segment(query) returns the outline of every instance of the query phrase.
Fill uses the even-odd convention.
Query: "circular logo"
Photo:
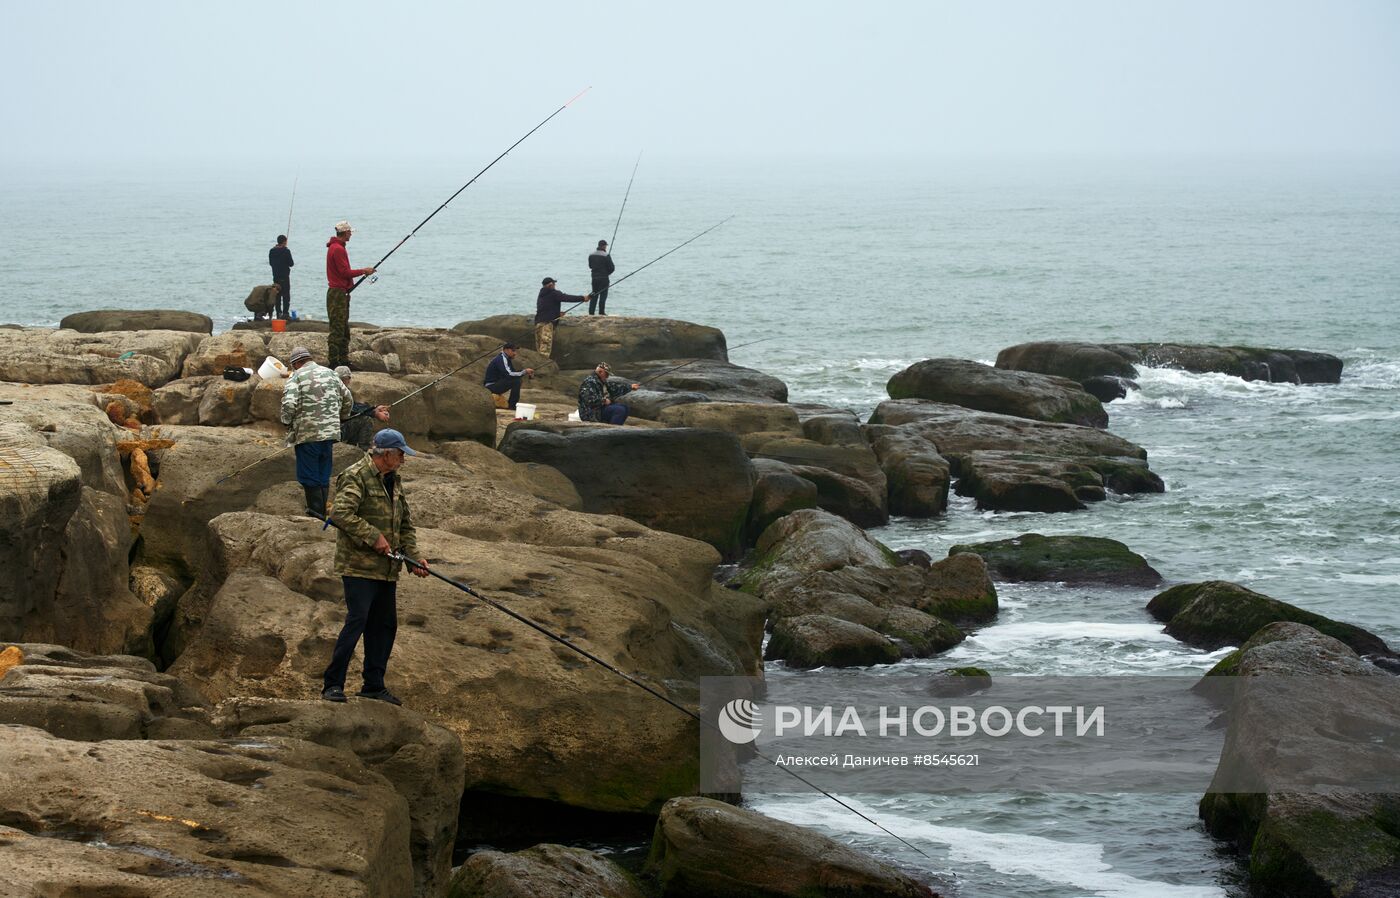
[[[754,741],[762,730],[762,711],[756,704],[747,699],[735,699],[723,706],[718,715],[718,727],[727,740],[736,744],[746,744]]]

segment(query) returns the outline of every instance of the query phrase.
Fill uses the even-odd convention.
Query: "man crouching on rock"
[[[358,696],[401,705],[401,701],[386,688],[384,678],[397,631],[396,588],[400,563],[387,557],[395,548],[408,558],[419,558],[418,567],[409,567],[419,577],[427,577],[428,560],[420,558],[407,500],[397,472],[407,456],[415,454],[398,430],[386,429],[376,433],[370,453],[337,476],[332,515],[338,525],[334,572],[342,576],[347,613],[323,679],[322,699],[345,703],[344,685],[353,652],[362,635],[364,639],[363,685]]]

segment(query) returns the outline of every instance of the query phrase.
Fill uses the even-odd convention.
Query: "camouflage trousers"
[[[539,323],[534,326],[536,350],[548,358],[551,354],[554,336],[555,322]]]
[[[328,290],[326,300],[329,325],[327,367],[332,368],[342,365],[348,365],[349,327],[349,318],[350,296],[343,290],[332,288]]]

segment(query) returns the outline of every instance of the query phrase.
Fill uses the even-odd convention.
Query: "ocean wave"
[[[1215,885],[1178,885],[1143,879],[1118,871],[1104,859],[1105,845],[1062,841],[1031,835],[993,832],[939,824],[873,807],[846,795],[843,800],[904,839],[946,846],[953,867],[977,864],[1003,875],[1024,876],[1083,890],[1099,898],[1223,898],[1225,892]],[[759,801],[754,804],[754,809],[798,825],[815,827],[838,833],[853,832],[888,839],[883,832],[832,803],[819,800],[785,801]]]

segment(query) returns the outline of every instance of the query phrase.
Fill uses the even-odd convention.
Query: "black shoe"
[[[402,701],[386,689],[381,689],[373,692],[361,691],[357,696],[361,698],[382,701],[398,706],[402,705]]]
[[[322,699],[330,702],[343,703],[347,702],[347,698],[341,686],[330,686],[323,689],[321,696]]]

